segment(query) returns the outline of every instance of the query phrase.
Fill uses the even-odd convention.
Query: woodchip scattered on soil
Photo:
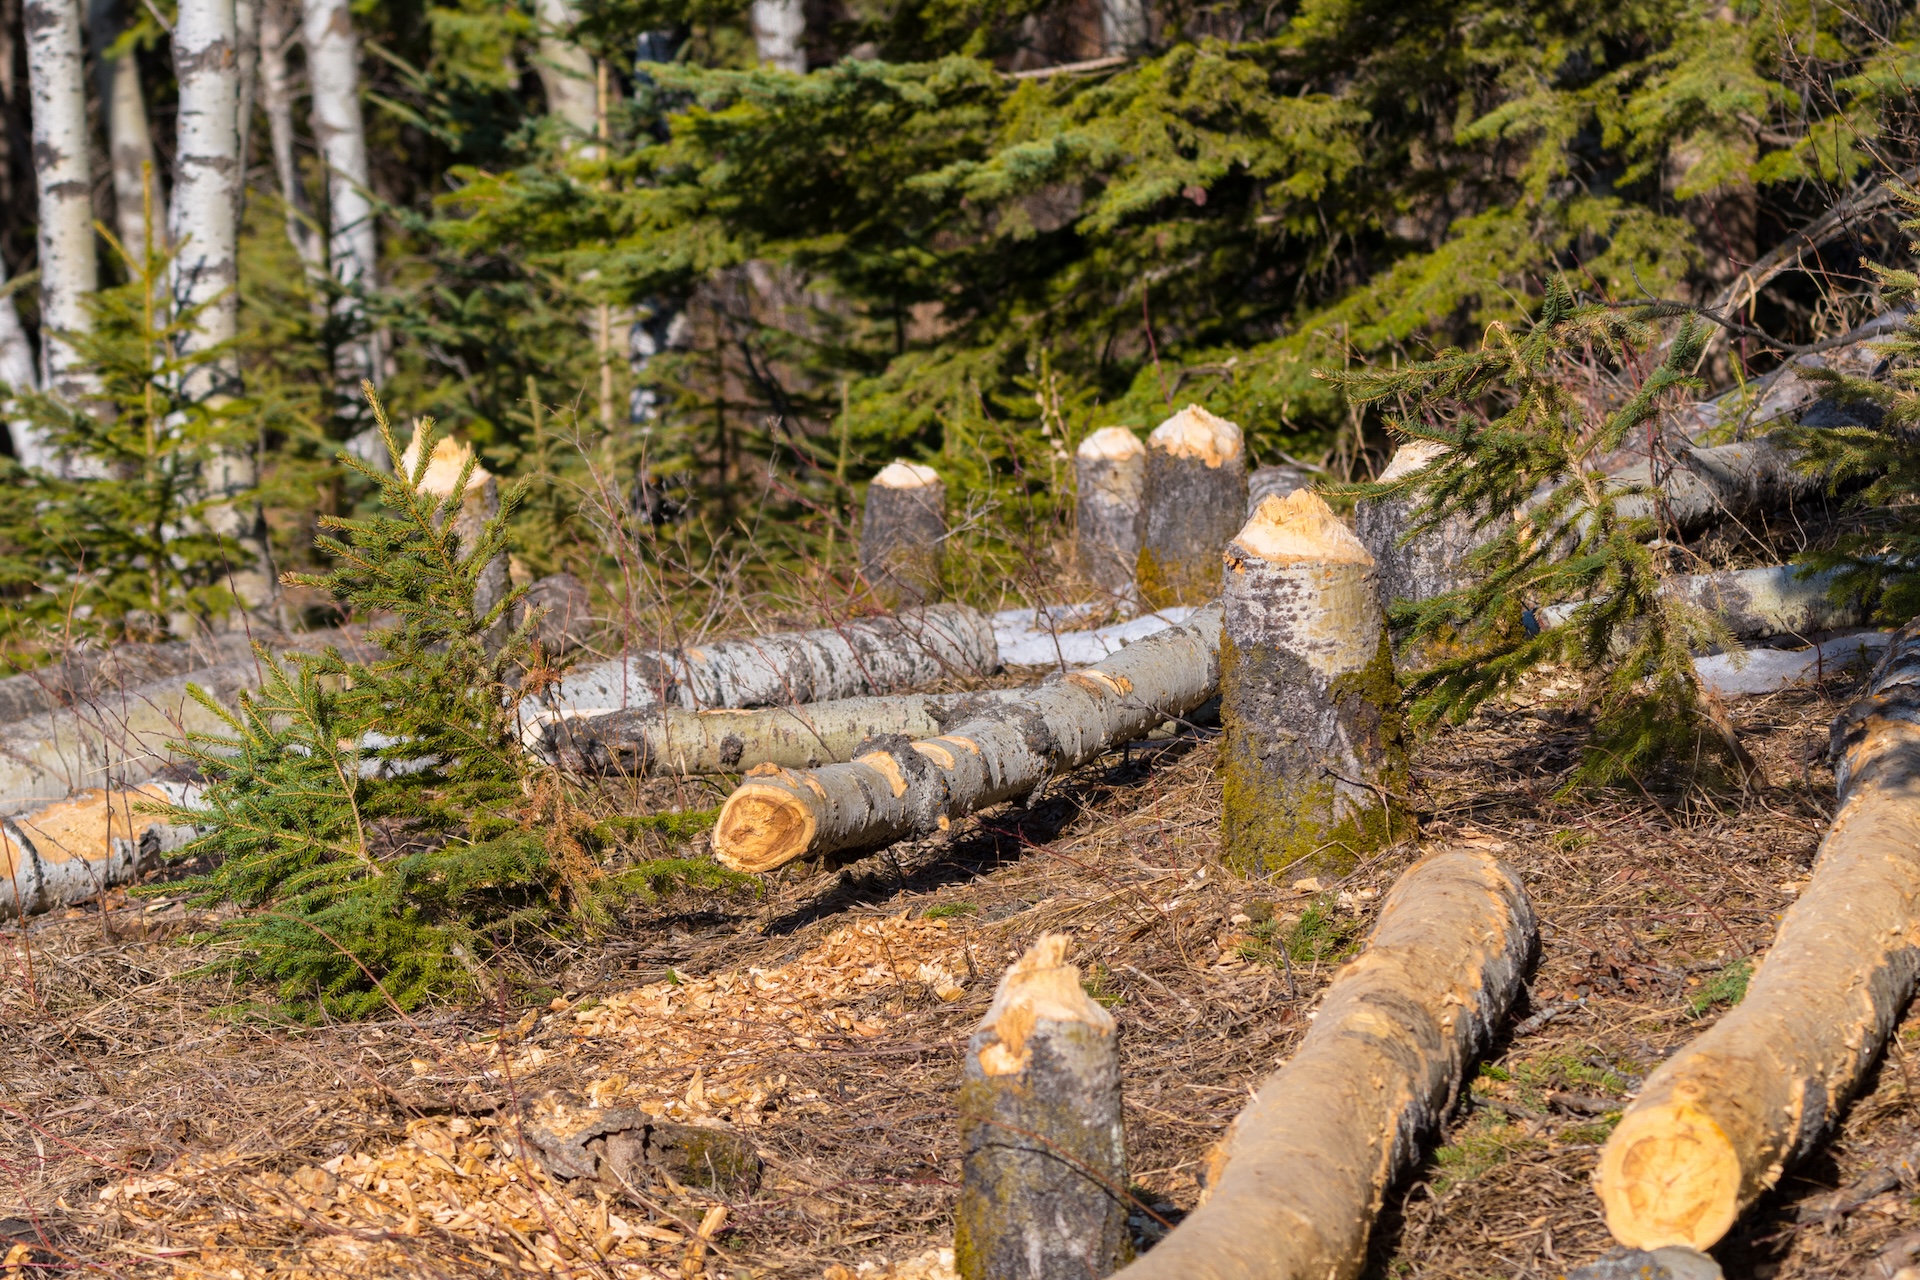
[[[439,1010],[351,1026],[289,1027],[216,1015],[247,993],[177,976],[207,957],[179,940],[194,924],[179,904],[119,900],[5,933],[0,1011],[0,1234],[6,1280],[72,1267],[139,1276],[477,1275],[877,1277],[929,1280],[941,1274],[959,1154],[950,1105],[965,1041],[1003,966],[1043,930],[1069,930],[1091,989],[1122,1021],[1130,1159],[1142,1204],[1171,1219],[1195,1201],[1199,1163],[1257,1082],[1290,1052],[1320,991],[1415,845],[1392,849],[1337,886],[1248,885],[1218,867],[1212,744],[1191,737],[1108,757],[1033,801],[828,874],[790,873],[755,895],[678,895],[556,963],[544,1002]],[[1375,1238],[1378,1275],[1546,1277],[1607,1247],[1588,1176],[1618,1106],[1649,1069],[1723,1009],[1805,876],[1831,806],[1825,728],[1847,684],[1740,706],[1743,728],[1771,783],[1747,797],[1630,792],[1557,800],[1580,739],[1556,712],[1553,686],[1427,744],[1417,770],[1423,842],[1468,838],[1498,847],[1525,874],[1542,920],[1542,956],[1522,1007],[1420,1174],[1396,1195]],[[1865,1096],[1815,1163],[1796,1170],[1720,1252],[1732,1276],[1853,1277],[1913,1242],[1920,1019],[1909,1018]],[[552,1090],[679,1121],[724,1122],[751,1138],[766,1165],[758,1190],[721,1206],[714,1194],[677,1184],[620,1191],[552,1178],[530,1157],[521,1124]]]

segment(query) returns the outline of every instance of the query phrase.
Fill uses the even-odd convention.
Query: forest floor
[[[1826,726],[1858,677],[1734,705],[1768,782],[1748,795],[1630,790],[1556,800],[1580,742],[1551,684],[1426,743],[1417,762],[1420,839],[1388,850],[1339,885],[1246,883],[1218,864],[1214,745],[1203,732],[1116,754],[1051,786],[1043,796],[829,873],[792,871],[756,892],[674,894],[555,963],[551,993],[352,1025],[293,1027],[230,1013],[248,993],[182,975],[210,957],[184,941],[197,917],[175,901],[122,899],[0,933],[0,1234],[5,1280],[84,1266],[110,1275],[450,1275],[934,1277],[950,1233],[959,1157],[952,1101],[966,1041],[1003,967],[1043,931],[1067,931],[1090,989],[1121,1019],[1129,1148],[1143,1240],[1196,1203],[1202,1161],[1257,1082],[1289,1054],[1337,963],[1356,946],[1385,887],[1425,848],[1461,839],[1499,850],[1523,874],[1542,921],[1541,957],[1522,1002],[1422,1168],[1398,1189],[1375,1236],[1375,1276],[1551,1277],[1609,1245],[1588,1176],[1618,1109],[1648,1071],[1735,1001],[1807,873],[1832,807]],[[1718,1252],[1732,1277],[1855,1277],[1919,1247],[1920,1017],[1911,1016],[1828,1147],[1785,1181]],[[675,1182],[619,1187],[555,1179],[531,1156],[525,1129],[571,1102],[732,1125],[764,1161],[758,1183],[716,1196]]]

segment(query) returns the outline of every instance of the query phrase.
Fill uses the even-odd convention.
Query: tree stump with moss
[[[1392,838],[1400,821],[1390,795],[1404,788],[1406,761],[1400,738],[1398,695],[1372,555],[1316,494],[1303,489],[1284,499],[1268,497],[1225,552],[1222,690],[1224,810],[1223,847],[1227,863],[1244,876],[1277,873],[1344,875],[1369,850]]]
[[[1245,519],[1248,485],[1241,428],[1191,404],[1159,425],[1147,440],[1144,529],[1135,575],[1142,601],[1148,609],[1204,604],[1220,594],[1221,552]]]
[[[863,575],[876,596],[890,607],[908,607],[939,600],[947,525],[944,513],[946,486],[933,468],[897,459],[874,477],[868,489],[860,543],[860,567]]]
[[[964,1178],[956,1212],[955,1267],[962,1280],[1085,1280],[1108,1275],[1130,1258],[1125,1191],[1127,1177],[1116,1020],[1085,993],[1077,967],[1065,962],[1066,936],[1045,935],[1003,975],[992,1004],[970,1041],[959,1102]]]
[[[1103,428],[1089,435],[1076,450],[1076,556],[1079,572],[1090,587],[1117,602],[1131,602],[1135,597],[1134,574],[1141,546],[1147,450],[1131,430],[1118,426]]]

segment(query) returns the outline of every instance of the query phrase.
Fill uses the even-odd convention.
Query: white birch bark
[[[754,0],[751,9],[751,22],[759,62],[779,70],[802,74],[807,70],[804,44],[806,31],[806,20],[801,0]]]
[[[269,124],[270,145],[288,239],[308,272],[320,270],[324,255],[315,232],[315,220],[297,169],[294,146],[293,77],[286,57],[293,42],[300,35],[294,0],[261,0],[259,44],[260,93]]]
[[[166,241],[168,222],[166,198],[154,152],[138,62],[131,52],[113,59],[105,55],[127,26],[121,0],[91,0],[88,17],[89,32],[95,54],[98,89],[103,106],[114,195],[114,229],[130,261],[130,270],[138,271],[146,253],[147,217],[145,209],[147,174],[151,173],[152,227],[162,243]]]
[[[259,0],[236,0],[235,10],[238,65],[237,114],[239,173],[235,185],[236,224],[243,224],[248,185],[259,60]]]
[[[24,8],[39,222],[39,248],[42,327],[42,388],[73,403],[96,395],[97,379],[86,369],[66,335],[82,333],[91,325],[85,302],[99,284],[92,223],[89,149],[80,16],[77,0],[28,0]]]
[[[175,70],[180,92],[175,170],[172,294],[177,313],[201,309],[181,343],[181,356],[192,355],[231,341],[237,329],[237,233],[235,187],[239,178],[238,135],[238,66],[235,0],[182,0],[172,38]],[[237,380],[236,364],[230,356],[190,371],[183,391],[194,400],[230,391]]]
[[[561,118],[580,141],[593,138],[597,133],[598,105],[596,70],[590,54],[566,37],[580,19],[571,0],[538,0],[537,17],[539,28],[537,68],[547,100],[548,112]],[[597,148],[584,148],[588,153],[597,153]]]
[[[1104,52],[1108,56],[1120,56],[1143,51],[1151,39],[1151,12],[1147,0],[1101,0],[1100,9]]]
[[[4,383],[16,393],[29,393],[37,390],[39,385],[32,348],[11,294],[0,295],[0,383]],[[34,425],[16,413],[7,413],[13,456],[27,467],[45,470],[54,465],[54,455]],[[0,291],[6,284],[4,262],[0,262]],[[11,403],[0,403],[0,410],[11,410]]]

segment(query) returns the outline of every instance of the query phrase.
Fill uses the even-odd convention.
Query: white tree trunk
[[[251,155],[253,116],[256,100],[259,59],[260,0],[235,0],[236,45],[239,62],[237,116],[239,172],[235,185],[236,222],[243,224]]]
[[[237,234],[235,188],[238,181],[238,66],[235,0],[182,0],[172,40],[176,77],[180,86],[174,201],[173,302],[179,313],[201,308],[181,345],[180,355],[191,355],[231,341],[237,331]],[[229,357],[190,372],[183,390],[195,400],[231,391],[237,380],[237,364]]]
[[[580,19],[571,0],[538,0],[537,17],[540,26],[537,66],[550,113],[561,118],[579,139],[592,139],[597,133],[598,109],[596,69],[589,53],[566,37]]]
[[[261,0],[259,41],[260,93],[268,119],[273,164],[281,198],[287,237],[308,272],[317,272],[323,264],[323,255],[315,230],[315,219],[299,176],[295,154],[293,110],[294,86],[286,55],[299,33],[294,0]]]
[[[751,22],[759,62],[779,70],[802,74],[807,70],[805,48],[806,22],[802,0],[754,0],[751,9]]]
[[[1150,7],[1146,0],[1102,0],[1100,5],[1103,46],[1106,56],[1120,56],[1142,52],[1150,41],[1152,24]]]
[[[80,16],[77,0],[28,0],[24,13],[29,68],[34,158],[38,198],[42,341],[42,388],[70,402],[82,402],[97,394],[97,378],[84,366],[66,334],[78,334],[91,327],[86,302],[99,283],[92,222],[89,149]]]
[[[132,52],[110,59],[105,54],[128,25],[120,0],[91,0],[88,18],[96,62],[98,84],[105,120],[114,195],[115,231],[134,271],[138,271],[146,253],[147,217],[145,210],[147,174],[151,173],[152,228],[164,245],[168,232],[167,202],[153,148],[137,57]]]
[[[4,383],[16,393],[29,393],[37,390],[39,385],[32,349],[11,294],[2,294],[0,298],[0,383]],[[27,467],[45,470],[53,466],[55,459],[40,432],[22,416],[12,415],[8,425],[14,457]],[[5,280],[4,262],[0,262],[0,290],[4,290]]]

